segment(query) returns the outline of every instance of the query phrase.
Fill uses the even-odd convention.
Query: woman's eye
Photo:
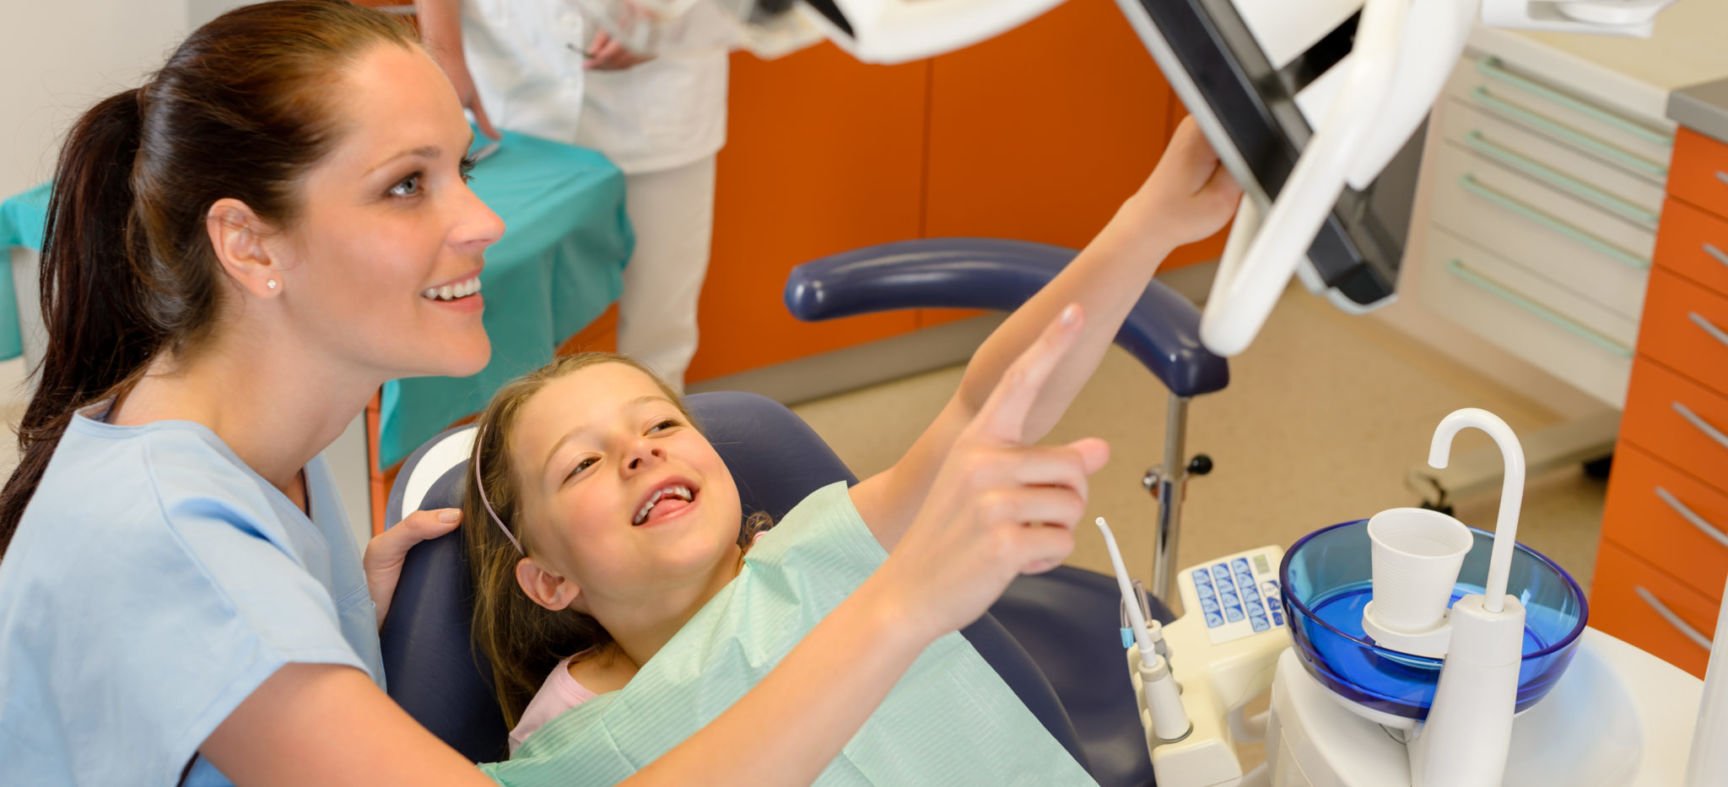
[[[421,189],[422,174],[417,172],[398,182],[389,189],[388,194],[393,197],[410,197],[418,195]]]
[[[471,157],[465,157],[460,161],[459,168],[459,172],[460,176],[465,183],[472,182],[473,178],[472,172],[478,161]]]

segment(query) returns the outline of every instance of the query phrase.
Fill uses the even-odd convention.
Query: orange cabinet
[[[1718,601],[1687,586],[1656,565],[1635,557],[1612,542],[1604,542],[1599,549],[1595,579],[1590,600],[1590,625],[1647,651],[1702,678],[1708,661],[1708,648],[1688,636],[1688,630],[1703,637],[1712,636]]]
[[[860,65],[829,45],[769,63],[744,54],[733,57],[728,144],[720,155],[713,258],[700,305],[701,344],[688,375],[691,382],[727,375],[883,338],[972,313],[926,310],[801,325],[787,315],[780,299],[789,268],[816,257],[874,243],[937,236],[1009,237],[1076,247],[1083,246],[1152,170],[1181,112],[1161,74],[1112,0],[1073,0],[994,40],[930,60],[890,67]],[[1174,254],[1166,266],[1217,257],[1221,238]]]
[[[1728,145],[1683,127],[1677,131],[1667,189],[1671,196],[1720,215],[1728,211]]]
[[[712,259],[699,306],[700,345],[687,376],[690,382],[749,370],[910,331],[917,325],[914,312],[893,313],[813,324],[797,323],[780,300],[788,271],[801,262],[858,247],[920,236],[928,62],[887,67],[863,65],[827,44],[777,60],[765,62],[743,54],[732,57],[728,141],[719,158]]]
[[[933,60],[926,221],[926,235],[1002,237],[1081,247],[1110,219],[1118,205],[1145,179],[1165,147],[1170,130],[1168,85],[1113,0],[1071,0],[1027,25],[995,39]]]
[[[1639,337],[1608,496],[1591,600],[1591,624],[1701,676],[1709,649],[1698,640],[1710,638],[1728,569],[1728,403],[1728,260],[1722,253],[1728,239],[1728,146],[1683,129],[1677,137],[1665,205],[1641,320]]]

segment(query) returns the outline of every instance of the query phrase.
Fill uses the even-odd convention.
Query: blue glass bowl
[[[1308,672],[1327,687],[1349,700],[1389,714],[1420,720],[1427,717],[1443,661],[1377,647],[1362,630],[1361,610],[1372,599],[1371,550],[1366,519],[1327,527],[1302,538],[1286,552],[1280,568],[1281,591],[1297,653]],[[1507,591],[1526,608],[1526,623],[1516,709],[1522,711],[1535,704],[1555,685],[1570,663],[1588,614],[1584,593],[1568,573],[1542,555],[1518,543],[1513,556]],[[1471,528],[1474,542],[1465,559],[1449,605],[1466,595],[1483,593],[1494,535]]]

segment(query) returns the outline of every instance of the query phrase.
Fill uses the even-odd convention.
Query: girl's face
[[[329,89],[337,92],[337,139],[330,154],[311,168],[303,184],[302,210],[289,229],[270,238],[275,257],[283,259],[281,300],[298,335],[354,367],[389,377],[435,374],[465,377],[480,370],[489,359],[490,345],[481,321],[483,301],[477,290],[483,250],[502,236],[503,223],[466,185],[464,160],[472,135],[456,97],[443,73],[422,50],[384,43],[361,55]]]
[[[574,371],[546,384],[523,405],[508,444],[521,494],[521,517],[535,564],[575,585],[575,609],[591,612],[602,603],[616,609],[650,607],[665,591],[724,583],[737,560],[741,505],[732,477],[718,454],[653,379],[638,369],[619,363],[601,363]]]

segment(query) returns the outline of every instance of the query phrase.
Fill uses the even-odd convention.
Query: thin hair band
[[[490,503],[485,491],[480,464],[484,434],[483,427],[478,427],[473,461],[475,486],[484,507],[493,522],[515,548],[518,553],[525,556],[525,551],[517,538],[501,520]]]

